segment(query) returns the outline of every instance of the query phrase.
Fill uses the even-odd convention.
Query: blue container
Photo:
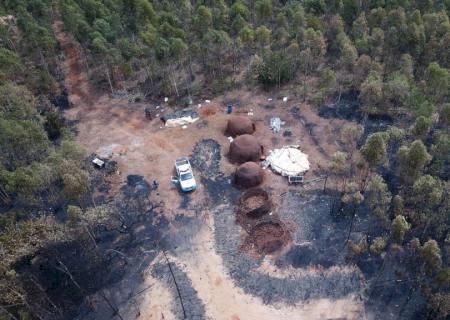
[[[227,114],[231,114],[233,110],[233,105],[228,105],[227,108]]]

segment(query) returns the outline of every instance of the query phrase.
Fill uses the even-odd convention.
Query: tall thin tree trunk
[[[111,93],[112,94],[114,94],[114,90],[110,74],[109,69],[106,63],[104,63],[105,73],[107,76],[108,82],[110,87]]]
[[[174,69],[170,67],[169,70],[170,68],[169,78],[172,83],[172,85],[176,94],[177,97],[179,97],[179,93],[178,88],[176,81],[175,74],[175,70],[172,70]]]

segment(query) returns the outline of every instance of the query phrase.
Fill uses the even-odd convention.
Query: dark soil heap
[[[246,134],[253,134],[255,130],[255,125],[252,121],[252,120],[247,117],[243,116],[234,116],[228,120],[226,132],[225,133],[230,136],[234,137]]]
[[[234,162],[241,163],[252,161],[257,162],[260,158],[262,153],[261,146],[257,139],[251,135],[247,134],[239,136],[235,139],[233,141],[230,145],[229,155],[231,160]]]
[[[239,186],[246,188],[250,188],[255,187],[262,183],[264,177],[262,168],[258,164],[254,162],[246,162],[241,165],[236,169],[235,176],[235,183]]]

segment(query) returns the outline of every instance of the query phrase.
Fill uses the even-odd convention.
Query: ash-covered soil
[[[202,320],[207,319],[203,302],[199,298],[196,291],[193,287],[191,281],[186,273],[181,270],[176,264],[172,263],[170,265],[171,270],[169,269],[169,265],[166,263],[157,263],[152,270],[152,275],[156,278],[163,281],[169,289],[174,301],[170,307],[173,315],[176,315],[176,319]],[[182,304],[180,301],[180,295],[181,296]]]
[[[230,275],[239,287],[243,288],[246,293],[260,297],[267,305],[279,302],[295,303],[303,300],[325,298],[339,298],[351,294],[359,294],[363,287],[360,275],[356,268],[342,267],[338,265],[342,260],[335,261],[331,259],[326,263],[328,268],[307,269],[283,278],[269,275],[261,272],[260,268],[264,259],[251,256],[240,249],[242,245],[241,228],[236,222],[234,211],[235,195],[234,187],[229,184],[220,186],[221,190],[229,189],[230,191],[217,194],[214,188],[207,188],[209,194],[213,201],[221,204],[212,210],[214,223],[216,251],[221,255]],[[278,209],[279,216],[300,225],[293,234],[294,242],[315,241],[313,237],[313,217],[329,216],[329,199],[324,196],[309,195],[304,200],[287,195],[286,205]],[[221,177],[220,169],[219,162],[221,157],[206,158],[200,150],[207,150],[213,154],[220,154],[220,146],[210,140],[200,142],[194,147],[193,162],[197,167],[204,167],[209,169],[208,176]],[[293,259],[291,250],[288,257],[278,257],[279,261]],[[331,236],[325,241],[335,241]],[[290,261],[290,265],[294,265],[294,261]],[[324,222],[318,220],[318,225]]]
[[[360,276],[356,269],[350,268],[312,269],[290,275],[284,278],[279,278],[262,273],[259,269],[262,265],[264,259],[252,257],[239,249],[242,243],[240,235],[241,230],[235,223],[234,213],[223,205],[215,210],[214,217],[216,250],[221,255],[232,278],[236,281],[237,285],[243,288],[247,293],[261,297],[265,303],[269,304],[279,302],[295,303],[303,300],[323,298],[339,298],[349,294],[358,293],[362,288]]]

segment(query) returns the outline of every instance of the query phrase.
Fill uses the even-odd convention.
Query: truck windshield
[[[180,178],[183,182],[184,181],[192,178],[192,174],[190,173],[185,173],[187,174],[182,174]]]

